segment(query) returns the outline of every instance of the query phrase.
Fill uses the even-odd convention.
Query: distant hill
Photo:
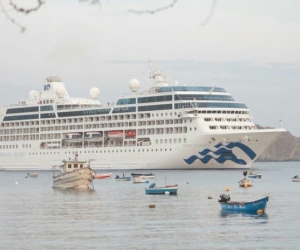
[[[267,148],[265,150],[256,161],[300,161],[300,138],[293,136],[290,132],[286,132],[281,135],[275,142]],[[263,128],[258,125],[256,126],[263,129]]]

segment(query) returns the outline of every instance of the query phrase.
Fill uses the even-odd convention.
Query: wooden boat
[[[269,198],[268,196],[265,197],[261,199],[250,202],[240,202],[230,201],[230,196],[225,194],[221,194],[220,197],[219,204],[220,202],[222,211],[239,212],[250,213],[265,212]]]
[[[292,182],[300,182],[300,177],[299,179],[298,175],[297,175],[292,178]]]
[[[154,179],[155,178],[155,174],[150,173],[148,174],[142,174],[136,173],[132,173],[131,175],[134,179],[134,177],[138,177],[146,179]]]
[[[147,183],[150,182],[146,179],[141,177],[133,177],[133,183]]]
[[[103,179],[110,178],[112,174],[113,173],[105,173],[103,174],[96,174],[95,179]]]
[[[124,175],[123,173],[123,177],[121,177],[118,175],[116,175],[115,180],[122,181],[130,181],[131,179],[131,177],[128,177],[124,176]]]
[[[245,178],[243,180],[239,181],[240,188],[241,187],[247,187],[252,186],[253,182],[252,181]]]
[[[123,138],[123,131],[111,131],[109,132],[108,133],[108,138]]]
[[[37,173],[30,173],[32,174],[28,173],[27,174],[26,178],[37,178],[39,174]]]
[[[80,161],[77,159],[78,155],[76,155],[74,160],[63,161],[63,165],[59,166],[53,166],[53,170],[57,170],[57,167],[60,171],[59,175],[55,175],[55,171],[53,171],[53,188],[68,189],[90,189],[90,185],[94,179],[96,175],[96,173],[90,167],[90,160],[87,165],[85,161]]]
[[[145,194],[151,194],[160,195],[164,194],[177,195],[178,187],[178,185],[173,185],[161,187],[156,187],[156,185],[157,184],[153,183],[147,188],[145,188]]]

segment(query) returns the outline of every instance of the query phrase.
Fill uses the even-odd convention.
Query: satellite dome
[[[59,98],[63,98],[66,94],[66,89],[64,87],[60,86],[59,85],[56,89],[56,94]]]
[[[137,92],[139,90],[140,84],[139,80],[135,79],[132,79],[131,81],[130,79],[129,86],[132,92]]]
[[[29,100],[35,100],[36,96],[37,98],[38,92],[34,90],[31,90],[28,95],[29,96]]]
[[[89,93],[91,98],[93,99],[97,99],[98,98],[100,94],[100,90],[98,88],[94,87],[90,89]]]

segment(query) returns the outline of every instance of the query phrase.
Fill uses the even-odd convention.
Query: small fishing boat
[[[64,159],[63,164],[64,165],[57,166],[53,166],[53,188],[68,189],[90,189],[90,185],[94,179],[96,175],[96,173],[90,168],[90,164],[91,160],[90,160],[87,165],[85,161],[80,161],[78,160],[78,156],[76,153],[75,158],[76,159],[65,161]],[[57,169],[61,171],[56,176]]]
[[[293,177],[292,180],[294,182],[300,182],[300,177],[299,179],[298,175],[297,175]]]
[[[146,179],[141,177],[133,177],[133,183],[148,183],[150,182]]]
[[[262,176],[262,174],[256,173],[252,173],[251,171],[248,175],[249,178],[261,178]]]
[[[221,194],[220,197],[219,204],[220,202],[222,211],[238,212],[251,213],[265,212],[269,198],[268,196],[265,197],[261,199],[250,202],[240,202],[230,201],[230,196],[225,194]]]
[[[103,174],[96,174],[95,179],[103,179],[110,178],[112,174],[113,173],[105,173]]]
[[[132,173],[131,175],[134,179],[134,177],[138,177],[146,179],[154,179],[155,178],[155,174],[150,173],[148,174],[142,174],[136,173]]]
[[[145,194],[151,194],[160,195],[164,194],[177,195],[178,187],[178,185],[172,185],[161,187],[156,187],[156,185],[157,184],[153,183],[147,188],[145,188]]]
[[[37,173],[30,173],[32,174],[28,173],[27,174],[26,178],[37,178],[39,174]]]
[[[124,176],[124,175],[123,173],[123,177],[121,177],[118,175],[116,175],[115,180],[122,181],[130,181],[131,179],[131,177],[128,177]]]
[[[247,172],[248,171],[243,171],[244,179],[240,180],[239,182],[239,186],[241,187],[245,187],[252,186],[252,181],[247,179],[246,180]]]
[[[249,187],[253,185],[253,182],[252,181],[245,178],[243,180],[239,181],[239,186],[242,187]]]
[[[250,178],[261,178],[262,174],[256,173],[254,172],[254,168],[252,168],[249,173],[248,176]]]

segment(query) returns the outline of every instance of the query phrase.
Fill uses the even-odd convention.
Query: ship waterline
[[[249,110],[245,104],[237,102],[223,88],[213,87],[169,85],[162,72],[151,65],[151,75],[156,85],[149,90],[138,93],[140,83],[135,79],[131,80],[129,86],[132,93],[109,104],[102,104],[98,99],[100,91],[96,88],[90,90],[91,99],[73,98],[69,96],[63,83],[58,77],[49,77],[41,92],[30,91],[28,100],[20,102],[16,105],[2,107],[1,112],[0,145],[0,169],[49,169],[63,159],[69,159],[75,154],[79,154],[81,160],[94,159],[93,169],[247,169],[269,145],[276,142],[277,138],[286,131],[282,129],[258,129],[253,122]]]

